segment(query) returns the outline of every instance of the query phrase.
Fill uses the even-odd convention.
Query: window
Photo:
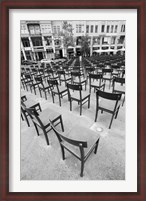
[[[21,38],[22,42],[24,47],[30,47],[30,43],[28,37],[24,38]]]
[[[116,24],[115,29],[115,33],[117,33],[118,24],[117,26]]]
[[[40,34],[42,32],[40,30],[40,26],[38,25],[28,25],[28,27],[30,34]]]
[[[93,33],[93,25],[91,25],[91,33]]]
[[[56,35],[57,31],[57,27],[55,26],[53,26],[53,31]]]
[[[105,25],[102,25],[101,30],[101,32],[104,32]]]
[[[34,46],[42,46],[42,38],[40,37],[33,37],[31,38],[33,45]]]
[[[123,25],[123,32],[125,32],[125,25]]]
[[[50,36],[44,36],[45,45],[48,46],[52,45],[52,37]]]
[[[116,37],[112,37],[111,40],[111,44],[115,44]]]
[[[57,39],[55,39],[54,42],[55,45],[61,45],[61,40]]]
[[[108,24],[107,29],[107,33],[109,33],[109,30],[110,26]]]
[[[125,25],[122,25],[121,28],[121,32],[125,32]]]
[[[98,31],[98,25],[96,25],[95,28],[95,33],[99,32]]]
[[[89,25],[87,25],[86,28],[86,32],[89,33]]]
[[[82,33],[83,32],[82,27],[85,25],[81,24],[77,24],[76,27],[76,33]]]
[[[113,33],[113,30],[114,26],[112,24],[111,29],[111,33]]]
[[[27,28],[27,26],[25,25],[21,25],[21,33],[24,34],[28,33]]]
[[[31,56],[30,51],[25,51],[26,56],[27,60],[31,60]]]

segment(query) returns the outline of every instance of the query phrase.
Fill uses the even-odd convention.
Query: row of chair
[[[93,151],[96,154],[99,142],[100,137],[99,134],[98,134],[91,130],[87,128],[81,127],[74,127],[67,133],[64,132],[64,128],[63,124],[62,115],[55,112],[47,108],[46,110],[42,111],[41,107],[39,103],[32,105],[28,107],[27,99],[26,96],[22,96],[24,97],[21,97],[21,109],[23,113],[22,114],[22,120],[27,119],[27,123],[28,121],[28,117],[32,120],[38,136],[41,134],[39,134],[39,130],[40,128],[43,132],[47,143],[47,145],[49,145],[48,132],[53,129],[53,130],[56,135],[60,145],[63,160],[65,160],[65,150],[66,150],[72,154],[78,159],[80,160],[81,164],[81,169],[80,176],[83,177],[84,165],[86,161]],[[59,123],[60,124],[62,129],[63,134],[57,130],[56,127]]]

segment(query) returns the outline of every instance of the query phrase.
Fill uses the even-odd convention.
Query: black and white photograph
[[[20,66],[21,70],[20,87],[21,111],[20,128],[20,181],[41,180],[47,180],[52,181],[71,180],[116,181],[125,181],[126,177],[125,171],[126,149],[126,142],[125,138],[126,132],[126,72],[127,68],[125,60],[126,50],[126,20],[109,20],[107,16],[107,20],[103,19],[86,20],[56,20],[52,19],[41,20],[25,19],[20,21]]]

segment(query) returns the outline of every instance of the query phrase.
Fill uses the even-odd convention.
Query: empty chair
[[[62,154],[62,157],[64,161],[65,159],[65,150],[66,150],[78,159],[81,163],[81,169],[80,176],[83,177],[84,165],[86,161],[93,151],[96,154],[100,138],[99,134],[98,134],[90,129],[82,127],[73,127],[69,133],[62,133],[58,132],[51,121],[50,122],[51,126],[57,137],[58,138]]]
[[[59,99],[59,104],[61,107],[61,98],[62,98],[67,95],[68,95],[68,91],[66,87],[67,86],[59,86],[58,81],[55,79],[50,79],[52,80],[48,80],[48,84],[49,84],[51,90],[53,103],[56,102],[54,100],[54,96],[57,95],[58,95]]]
[[[109,89],[113,78],[112,74],[113,70],[114,69],[102,69],[102,73],[103,79],[105,82],[108,81],[109,81]]]
[[[28,90],[28,85],[29,87],[33,84],[33,80],[31,75],[27,74],[25,74],[25,78],[24,78],[23,82],[25,85],[27,92]]]
[[[88,108],[90,108],[90,94],[86,94],[88,93],[82,91],[82,85],[71,84],[67,83],[68,95],[69,95],[70,107],[70,111],[72,111],[72,101],[74,101],[78,102],[78,103],[80,106],[80,115],[82,115],[82,105],[84,105],[87,101],[88,105]],[[76,92],[73,92],[74,91]]]
[[[39,130],[40,128],[43,132],[43,133],[45,136],[46,141],[47,145],[49,145],[49,141],[47,133],[53,128],[50,127],[50,123],[49,118],[55,125],[56,127],[59,123],[61,126],[63,132],[64,130],[64,128],[61,114],[58,113],[53,110],[52,110],[48,108],[39,113],[34,109],[36,108],[28,108],[24,106],[26,111],[30,116],[34,125],[38,136],[40,135]]]
[[[46,101],[47,99],[47,93],[50,93],[51,89],[51,87],[49,84],[48,86],[44,85],[42,77],[35,77],[36,82],[40,83],[39,84],[38,86],[40,94],[41,98],[42,96],[42,92],[44,92]]]
[[[60,84],[60,86],[63,81],[65,84],[66,87],[66,83],[71,81],[71,76],[67,75],[66,74],[64,70],[58,70],[57,73],[59,78]]]
[[[78,84],[84,86],[85,86],[85,91],[86,89],[86,83],[87,85],[86,81],[87,83],[86,79],[83,78],[81,72],[73,72],[72,70],[71,75],[71,79],[73,84]]]
[[[120,102],[121,97],[121,93],[119,94],[109,93],[102,91],[101,91],[97,89],[96,92],[96,106],[95,121],[96,123],[98,112],[100,109],[102,113],[104,111],[111,114],[112,114],[111,121],[110,120],[109,130],[111,127],[114,116],[116,120],[118,114],[121,103]]]
[[[25,107],[31,108],[35,108],[36,111],[40,111],[41,112],[42,111],[41,108],[40,104],[35,102],[36,101],[31,100],[27,100],[27,97],[26,96],[22,96],[21,99],[21,117],[23,121],[25,119],[27,123],[28,127],[30,127],[30,125],[28,117],[29,116],[25,109]]]
[[[103,78],[102,74],[97,74],[89,73],[89,93],[91,93],[91,89],[94,88],[94,93],[96,88],[100,89],[103,88],[103,92],[105,88],[105,84],[101,81],[104,80],[101,78]]]
[[[113,93],[122,93],[124,96],[123,102],[122,105],[123,106],[125,100],[125,78],[114,77],[113,82]]]

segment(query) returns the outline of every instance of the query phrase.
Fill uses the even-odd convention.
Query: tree
[[[83,36],[81,38],[81,44],[80,42],[81,46],[81,54],[84,56],[90,55],[90,37],[87,35]]]
[[[59,36],[62,37],[63,44],[64,46],[65,53],[67,56],[67,48],[70,46],[74,46],[75,38],[74,40],[73,34],[73,30],[72,25],[67,22],[68,21],[63,21],[62,27],[62,31],[59,32]]]

